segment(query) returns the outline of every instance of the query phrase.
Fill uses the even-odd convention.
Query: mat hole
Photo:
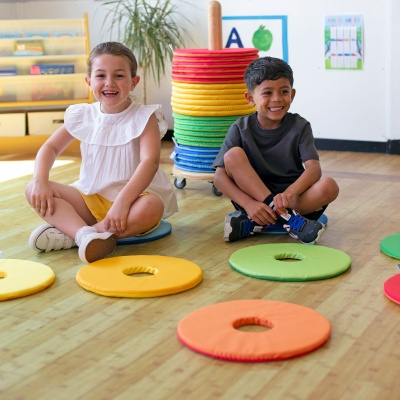
[[[240,331],[247,332],[263,332],[271,330],[273,328],[273,324],[271,322],[255,317],[250,317],[246,318],[242,318],[237,320],[233,323],[233,327],[238,330]]]
[[[302,261],[306,258],[304,255],[296,253],[282,253],[275,255],[274,258],[279,261],[288,262],[295,262]]]
[[[134,267],[129,267],[123,270],[122,273],[128,276],[130,276],[136,278],[143,278],[151,276],[158,274],[158,270],[155,268],[150,267],[146,266],[132,266]]]

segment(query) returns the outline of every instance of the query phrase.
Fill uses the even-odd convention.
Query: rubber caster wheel
[[[186,179],[179,178],[175,178],[174,182],[174,186],[178,189],[183,189],[186,185]]]
[[[214,195],[218,196],[222,196],[223,193],[221,192],[213,185],[212,187],[212,191]]]

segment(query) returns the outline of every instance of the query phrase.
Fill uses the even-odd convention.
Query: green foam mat
[[[351,266],[351,259],[345,252],[324,246],[314,245],[282,243],[280,244],[267,244],[251,246],[238,250],[231,255],[229,262],[233,269],[245,275],[256,278],[277,281],[306,281],[319,280],[331,278],[343,273]]]
[[[174,119],[178,120],[191,121],[195,122],[197,124],[202,122],[207,123],[211,122],[215,123],[222,122],[224,123],[232,121],[233,122],[237,120],[237,119],[241,117],[241,115],[231,116],[194,116],[183,114],[173,112],[172,114],[174,118]]]
[[[380,244],[380,248],[382,252],[389,256],[393,258],[400,259],[400,233],[399,233],[388,236],[381,240]]]

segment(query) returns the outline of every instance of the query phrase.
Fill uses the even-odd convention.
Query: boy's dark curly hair
[[[255,87],[261,84],[265,80],[276,80],[282,78],[287,78],[289,81],[292,88],[293,86],[293,70],[286,62],[281,59],[267,56],[259,58],[253,61],[247,68],[244,75],[244,79],[248,90],[251,94],[254,91]]]

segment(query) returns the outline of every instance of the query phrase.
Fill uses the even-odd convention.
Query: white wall
[[[316,138],[359,140],[384,142],[389,139],[400,139],[400,99],[396,96],[400,83],[400,78],[397,70],[400,60],[400,55],[396,45],[400,37],[400,28],[398,22],[400,15],[400,5],[398,0],[381,0],[380,2],[369,0],[290,0],[283,1],[262,0],[220,0],[223,15],[288,15],[288,27],[289,63],[294,70],[297,93],[291,111],[300,113],[311,122]],[[348,15],[362,15],[364,20],[364,69],[360,71],[344,71],[324,70],[324,15]],[[80,18],[85,11],[89,16],[90,39],[92,47],[102,41],[113,39],[102,26],[106,10],[99,1],[91,0],[14,1],[10,3],[2,1],[1,6],[1,19],[58,18]],[[186,26],[192,33],[194,41],[187,46],[207,48],[208,42],[207,17],[209,0],[192,0],[192,6],[182,6],[181,10],[190,20],[192,25]],[[162,103],[171,130],[173,126],[170,102],[171,90],[170,67],[159,88],[154,82],[148,82],[147,103]],[[136,93],[140,102],[140,86]]]

